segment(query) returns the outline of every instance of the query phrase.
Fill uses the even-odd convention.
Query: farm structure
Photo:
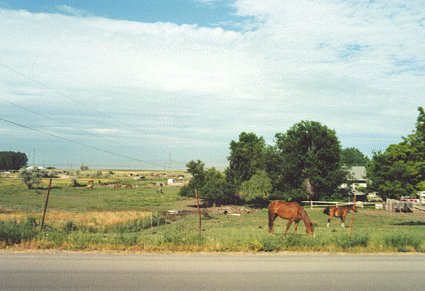
[[[403,201],[392,199],[387,199],[386,201],[385,208],[387,211],[394,212],[401,212],[405,213],[410,212],[425,212],[425,204],[423,204],[418,201]]]

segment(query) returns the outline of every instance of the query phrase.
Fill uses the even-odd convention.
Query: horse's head
[[[306,226],[306,231],[308,235],[312,235],[313,238],[315,238],[315,231],[313,222],[311,222],[307,225]]]
[[[354,205],[352,205],[351,209],[355,212],[357,212],[357,207]]]

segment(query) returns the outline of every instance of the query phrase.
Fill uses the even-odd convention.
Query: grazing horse
[[[350,205],[348,206],[339,206],[341,207],[335,206],[330,206],[326,207],[323,211],[324,214],[328,215],[327,226],[328,228],[330,225],[330,221],[332,217],[339,217],[341,222],[341,227],[345,227],[345,222],[347,214],[352,210],[357,213],[357,211],[354,205]]]
[[[314,238],[315,237],[313,224],[304,208],[296,202],[288,202],[276,200],[270,203],[268,207],[269,229],[269,234],[274,234],[274,230],[273,227],[274,221],[278,216],[284,219],[287,219],[288,221],[284,235],[286,235],[292,223],[295,222],[294,228],[296,233],[298,224],[301,219],[304,222],[306,229],[307,234],[311,234]]]

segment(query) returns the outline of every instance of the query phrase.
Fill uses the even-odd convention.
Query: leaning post
[[[50,179],[49,183],[48,190],[46,198],[45,203],[43,214],[41,225],[41,230],[43,230],[44,226],[45,217],[47,209],[49,197],[51,189],[52,179]]]
[[[356,193],[354,190],[353,206],[353,210],[350,226],[350,234],[352,234],[353,230],[354,223],[355,219],[356,201]]]

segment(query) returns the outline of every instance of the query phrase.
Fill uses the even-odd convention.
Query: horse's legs
[[[297,232],[298,225],[299,221],[295,221],[294,224],[294,231]]]
[[[341,227],[344,228],[345,228],[345,217],[347,216],[342,216],[340,217],[341,223]]]
[[[330,216],[328,216],[327,225],[328,229],[330,226],[330,221],[332,217]]]
[[[284,233],[284,235],[286,235],[293,221],[292,219],[289,219],[286,229]]]
[[[274,234],[274,229],[273,227],[274,221],[277,217],[277,215],[270,212],[269,213],[269,225],[268,223],[269,228],[269,232],[270,234]]]

